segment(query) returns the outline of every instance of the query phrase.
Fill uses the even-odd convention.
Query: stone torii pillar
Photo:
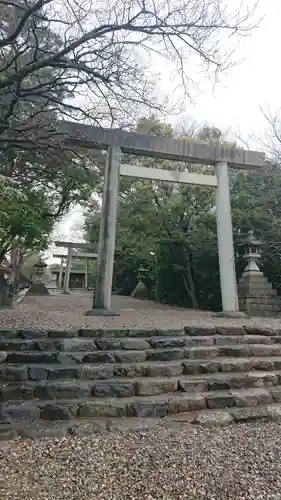
[[[86,312],[86,315],[95,315],[116,316],[120,314],[110,309],[111,303],[111,294],[113,274],[114,259],[117,215],[117,206],[119,190],[120,167],[121,161],[121,148],[117,146],[110,146],[107,151],[107,156],[106,161],[102,213],[100,231],[97,266],[96,283],[93,304],[93,309]]]
[[[85,276],[84,285],[86,291],[88,288],[88,258],[86,258],[85,261]]]
[[[216,208],[217,230],[219,261],[221,289],[222,303],[222,308],[224,315],[237,315],[239,310],[237,290],[237,285],[235,265],[233,237],[231,210],[231,205],[229,183],[228,166],[227,162],[217,162],[216,167],[217,186],[216,193]]]
[[[69,290],[69,283],[71,267],[71,263],[73,251],[73,249],[72,247],[68,247],[65,272],[64,279],[63,293],[66,294],[70,293]]]
[[[63,277],[63,271],[64,257],[61,257],[60,269],[59,273],[58,282],[58,288],[61,289],[62,289]]]

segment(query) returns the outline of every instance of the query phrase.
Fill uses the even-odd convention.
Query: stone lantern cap
[[[140,266],[138,270],[138,280],[141,281],[146,278],[147,271],[144,266]]]
[[[250,230],[245,238],[241,241],[240,246],[246,247],[259,248],[263,246],[264,244],[261,240],[256,237],[255,236],[253,230]]]

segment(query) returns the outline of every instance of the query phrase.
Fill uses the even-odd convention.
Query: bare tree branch
[[[63,118],[104,126],[129,128],[135,125],[137,119],[152,111],[167,111],[168,97],[161,94],[158,84],[159,77],[153,58],[159,57],[159,64],[166,68],[168,62],[186,96],[191,97],[190,86],[196,79],[191,68],[194,61],[201,64],[208,75],[223,71],[229,64],[229,55],[233,52],[224,49],[227,37],[246,35],[252,31],[251,19],[254,9],[241,6],[237,12],[224,0],[104,0],[100,2],[93,0],[0,0],[0,174],[45,196],[48,209],[44,213],[45,218],[59,218],[78,197],[87,198],[87,185],[99,182],[104,159],[99,152],[86,153],[75,149],[70,143],[66,149],[57,131],[57,121]],[[244,0],[250,3],[256,0]]]
[[[145,108],[163,109],[166,99],[157,99],[156,83],[158,76],[149,65],[148,61],[152,53],[172,60],[188,96],[189,84],[193,78],[188,72],[190,58],[195,57],[206,66],[207,71],[222,71],[229,62],[227,53],[223,55],[220,49],[220,40],[224,31],[230,35],[246,35],[251,32],[252,27],[249,22],[255,8],[240,7],[239,12],[231,13],[221,0],[142,0],[135,2],[128,0],[104,0],[102,7],[93,0],[78,2],[74,0],[0,0],[0,5],[3,10],[0,15],[0,133],[4,134],[8,129],[19,128],[21,112],[25,105],[37,105],[41,96],[43,104],[41,112],[45,115],[41,125],[49,126],[47,118],[50,106],[57,105],[56,111],[52,106],[52,119],[62,117],[64,113],[68,116],[71,108],[75,119],[87,119],[99,124],[107,120],[111,125],[121,122],[126,125],[125,115],[133,122],[138,110],[135,105]],[[77,103],[79,94],[84,101],[83,105]]]

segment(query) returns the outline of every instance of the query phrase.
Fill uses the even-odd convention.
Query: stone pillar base
[[[241,311],[220,311],[222,312],[214,313],[213,316],[217,317],[234,318],[247,318],[247,314]]]
[[[100,308],[95,308],[88,311],[86,311],[85,315],[88,316],[100,316],[107,317],[120,316],[120,313],[117,312],[110,309]]]
[[[239,297],[239,303],[240,309],[250,316],[263,317],[277,317],[281,316],[281,297],[276,296],[276,297],[255,296],[255,297],[248,296],[246,297]]]

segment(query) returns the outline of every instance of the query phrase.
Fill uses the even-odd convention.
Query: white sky
[[[257,14],[259,18],[265,17],[250,36],[241,39],[237,47],[234,57],[238,64],[220,76],[220,82],[213,88],[212,84],[207,80],[200,85],[202,93],[195,98],[192,103],[187,102],[186,107],[179,116],[166,117],[175,125],[184,120],[194,120],[199,123],[207,122],[225,131],[230,130],[247,140],[249,136],[254,135],[260,138],[264,137],[267,125],[260,109],[270,109],[274,114],[281,106],[281,64],[280,60],[281,32],[280,26],[281,18],[281,0],[260,0]],[[81,222],[81,209],[78,207],[61,222],[56,229],[56,233],[68,240],[81,240],[81,234],[77,234],[77,223]],[[161,84],[161,91],[171,90],[169,78],[164,75]],[[235,4],[237,0],[228,0]],[[163,62],[158,62],[160,67]]]
[[[260,108],[266,109],[269,107],[273,113],[281,107],[281,66],[279,56],[279,49],[281,45],[281,32],[280,28],[281,16],[281,0],[259,0],[257,15],[261,20],[260,25],[252,32],[251,36],[241,38],[233,57],[238,63],[225,74],[220,76],[220,82],[214,88],[206,81],[202,93],[196,98],[196,102],[186,105],[186,115],[190,114],[198,123],[207,122],[225,130],[232,129],[234,133],[239,130],[244,137],[254,134],[259,137],[264,136],[266,124]],[[230,0],[230,4],[235,3],[237,0]]]

